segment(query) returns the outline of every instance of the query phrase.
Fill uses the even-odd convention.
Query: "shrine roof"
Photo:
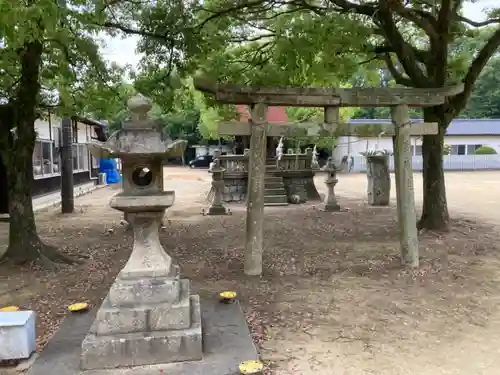
[[[268,106],[267,118],[269,123],[288,123],[288,116],[286,112],[286,107],[282,106]],[[247,105],[236,105],[237,110],[240,115],[239,122],[248,122],[250,115]]]

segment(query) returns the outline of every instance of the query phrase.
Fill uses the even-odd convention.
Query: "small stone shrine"
[[[367,169],[367,182],[368,180],[367,190],[368,204],[374,206],[388,206],[390,202],[391,180],[389,166],[389,158],[390,154],[386,154],[382,153],[378,154],[374,153],[375,154],[366,155]]]
[[[190,282],[186,279],[180,279],[178,266],[173,264],[171,257],[167,254],[160,243],[158,230],[166,209],[174,204],[174,191],[163,192],[163,160],[169,157],[183,155],[187,141],[166,139],[156,130],[154,123],[147,115],[153,104],[144,96],[135,96],[127,102],[134,119],[124,124],[123,128],[112,135],[106,143],[92,143],[91,152],[97,156],[118,157],[122,160],[123,182],[123,191],[114,196],[110,203],[110,207],[126,213],[134,234],[133,250],[128,262],[118,275],[100,308],[89,332],[82,343],[81,368],[85,370],[147,365],[202,359],[202,338],[200,304],[198,295],[190,295]]]

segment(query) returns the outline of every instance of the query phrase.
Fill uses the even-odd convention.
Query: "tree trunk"
[[[424,108],[424,120],[427,122],[439,122],[439,133],[436,135],[425,135],[423,138],[422,150],[423,160],[423,203],[422,214],[418,224],[418,229],[427,229],[441,231],[449,231],[450,220],[447,203],[443,163],[444,145],[444,135],[449,122],[445,113],[441,107]]]
[[[5,256],[15,263],[23,263],[34,260],[40,257],[43,245],[37,234],[32,202],[31,196],[32,174],[32,158],[28,157],[19,154],[15,157],[10,159],[11,162],[8,167],[9,173],[9,211],[10,217],[9,240],[9,246]],[[34,146],[26,145],[23,150],[23,154],[28,154],[29,150]],[[19,150],[20,147],[15,147]]]
[[[17,264],[29,262],[39,258],[57,261],[71,262],[68,258],[60,254],[53,248],[44,244],[40,239],[37,233],[32,202],[31,190],[33,178],[33,171],[32,158],[36,136],[34,125],[36,118],[40,88],[39,79],[39,74],[42,52],[42,44],[38,42],[26,43],[19,55],[21,66],[21,74],[18,91],[13,106],[13,121],[15,132],[11,140],[9,149],[3,151],[6,166],[9,192],[9,212],[10,216],[9,235],[9,245],[4,258]]]

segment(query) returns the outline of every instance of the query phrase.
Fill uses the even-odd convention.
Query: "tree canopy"
[[[476,98],[471,91],[481,73],[500,45],[500,9],[491,10],[486,21],[479,22],[465,18],[462,0],[445,0],[434,3],[412,0],[403,3],[386,0],[361,1],[329,0],[312,3],[299,0],[206,1],[158,0],[154,2],[65,0],[54,2],[5,0],[0,5],[0,116],[0,150],[8,168],[9,190],[11,194],[11,227],[8,256],[23,261],[45,254],[58,258],[53,252],[44,253],[45,247],[36,234],[30,196],[29,182],[32,178],[32,156],[35,138],[34,122],[41,108],[50,107],[61,114],[89,114],[103,118],[125,118],[124,98],[133,90],[121,80],[127,69],[105,63],[99,53],[97,34],[105,30],[114,35],[120,32],[142,36],[137,50],[144,54],[139,74],[134,76],[134,90],[150,95],[160,109],[156,116],[170,125],[172,132],[186,135],[187,128],[178,124],[198,121],[200,132],[206,137],[213,137],[216,121],[236,115],[232,106],[221,107],[192,89],[188,76],[202,74],[223,82],[268,85],[338,86],[347,84],[380,85],[399,85],[424,88],[440,87],[463,82],[465,90],[442,105],[424,109],[423,115],[426,120],[440,123],[440,133],[436,136],[425,136],[423,143],[424,175],[424,203],[420,226],[435,229],[446,229],[449,222],[442,165],[443,135],[450,121],[464,109],[469,98],[479,104],[483,90],[492,89],[490,81],[495,74],[495,68],[486,68]],[[477,113],[486,113],[488,105],[476,105]],[[293,116],[303,116],[299,110]],[[11,128],[17,128],[14,137]]]
[[[0,151],[7,170],[10,221],[9,246],[6,255],[8,259],[20,263],[40,258],[46,260],[69,261],[53,248],[44,244],[37,235],[31,199],[31,184],[33,177],[32,157],[36,135],[34,124],[37,117],[48,109],[61,115],[103,112],[121,81],[123,69],[106,63],[100,55],[97,34],[103,28],[99,26],[100,18],[96,15],[93,1],[26,1],[7,0],[0,3],[0,90]]]
[[[335,86],[346,82],[359,68],[359,64],[363,63],[367,71],[384,68],[389,71],[396,84],[415,88],[434,88],[463,83],[464,91],[449,98],[445,104],[424,109],[423,116],[425,120],[439,123],[439,134],[423,136],[423,153],[424,201],[419,227],[437,230],[447,230],[449,223],[443,167],[443,137],[450,121],[464,109],[477,79],[500,45],[500,8],[490,10],[485,21],[470,20],[463,12],[464,0],[445,0],[438,2],[411,0],[404,2],[385,0],[364,1],[332,0],[312,2],[290,0],[218,1],[190,2],[161,0],[144,6],[143,11],[134,13],[133,22],[126,18],[130,8],[116,5],[124,10],[106,24],[111,27],[142,36],[140,50],[147,55],[144,64],[147,69],[171,71],[175,68],[181,74],[186,72],[204,74],[223,82],[275,85],[324,85]]]

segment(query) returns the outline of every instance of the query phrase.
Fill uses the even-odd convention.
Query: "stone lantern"
[[[331,157],[329,157],[323,169],[327,174],[325,181],[327,188],[327,194],[324,200],[324,205],[323,210],[331,212],[332,211],[339,211],[341,210],[340,206],[337,201],[335,193],[335,187],[338,182],[336,175],[341,169],[336,166],[335,163]]]
[[[134,241],[132,253],[128,261],[115,280],[100,308],[89,332],[82,343],[81,366],[83,370],[112,368],[197,360],[202,359],[202,334],[199,296],[190,294],[190,282],[186,279],[180,279],[178,267],[164,250],[159,240],[159,228],[166,209],[173,205],[175,193],[171,191],[163,192],[163,160],[172,156],[182,156],[187,143],[183,140],[173,141],[156,130],[154,122],[147,115],[153,105],[150,100],[142,96],[135,96],[127,102],[133,118],[104,143],[93,143],[90,148],[93,154],[100,157],[113,157],[122,159],[123,191],[111,198],[110,207],[126,213],[134,234]]]
[[[224,180],[223,175],[226,169],[221,166],[220,158],[221,154],[218,150],[214,152],[214,159],[213,163],[211,163],[209,171],[212,173],[212,197],[210,206],[205,214],[208,215],[224,215],[228,214],[228,210],[226,208],[223,204]]]

